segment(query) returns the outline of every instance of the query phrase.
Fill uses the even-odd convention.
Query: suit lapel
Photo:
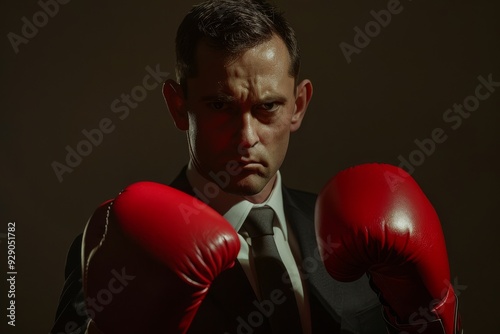
[[[307,281],[312,303],[316,299],[328,312],[335,321],[340,323],[340,316],[342,313],[342,302],[343,294],[340,284],[332,279],[326,270],[320,257],[315,230],[314,215],[315,198],[310,194],[293,191],[283,186],[283,197],[285,212],[288,222],[292,228],[301,249],[302,262],[299,266],[304,278],[306,283]]]

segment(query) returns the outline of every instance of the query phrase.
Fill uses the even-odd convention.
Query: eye
[[[209,107],[214,110],[221,110],[225,108],[226,104],[226,103],[219,101],[209,102]]]
[[[270,112],[274,112],[279,109],[280,105],[280,104],[275,102],[271,102],[269,103],[265,103],[260,105],[260,108],[266,111]]]

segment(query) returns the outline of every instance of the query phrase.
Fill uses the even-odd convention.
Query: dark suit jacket
[[[313,333],[372,334],[383,334],[387,333],[380,303],[376,295],[370,287],[366,276],[352,283],[343,283],[336,281],[329,276],[319,257],[314,224],[314,212],[316,195],[283,187],[283,200],[286,217],[296,236],[301,250],[302,260],[301,271],[306,279],[307,288],[309,295]],[[241,266],[237,262],[234,267],[224,272],[214,281],[193,322],[188,333],[197,334],[270,333],[270,328],[266,316],[262,322],[255,322],[255,312],[260,312],[254,303],[257,299]],[[82,234],[75,239],[69,251],[65,272],[66,280],[56,314],[56,320],[51,333],[56,334],[65,333],[76,333],[86,325],[87,317],[84,312],[84,304],[81,280],[81,250]],[[170,186],[195,196],[187,180],[184,169]]]

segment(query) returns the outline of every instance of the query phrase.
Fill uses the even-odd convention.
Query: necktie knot
[[[275,214],[274,210],[271,208],[266,206],[266,207],[253,208],[248,215],[245,221],[244,225],[245,229],[251,238],[261,237],[267,235],[273,235],[273,225]]]

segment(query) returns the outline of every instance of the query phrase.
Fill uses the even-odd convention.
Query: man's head
[[[269,5],[259,0],[221,0],[206,2],[193,8],[180,25],[177,38],[178,76],[180,84],[169,79],[164,86],[164,95],[176,126],[187,133],[190,158],[200,174],[208,179],[214,174],[227,171],[232,177],[222,190],[245,196],[254,201],[261,201],[268,195],[276,174],[286,155],[290,133],[299,128],[312,94],[312,83],[307,80],[297,83],[300,62],[294,33],[281,14]]]
[[[197,49],[200,41],[204,41],[214,49],[221,50],[229,56],[238,56],[242,52],[268,40],[276,33],[286,44],[290,57],[290,73],[294,78],[298,77],[300,65],[300,56],[295,33],[282,14],[264,0],[215,0],[213,1],[206,1],[194,7],[186,16],[178,28],[176,40],[176,46],[177,64],[176,69],[178,81],[184,89],[184,94],[187,95],[186,80],[190,77],[195,77],[198,71],[196,59]]]

